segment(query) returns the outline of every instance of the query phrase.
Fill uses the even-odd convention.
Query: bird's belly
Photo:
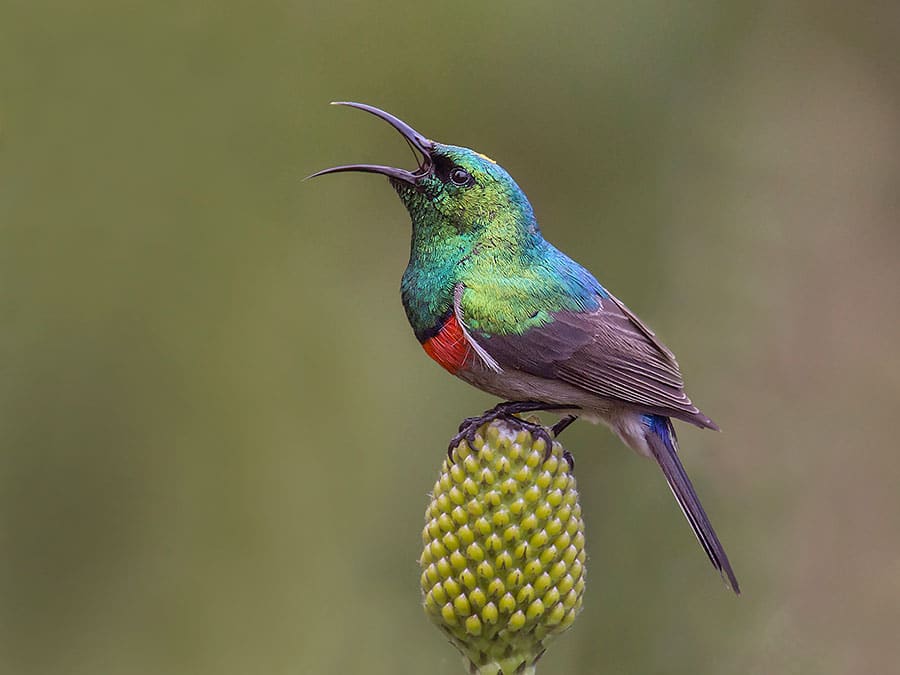
[[[617,415],[623,408],[622,403],[594,395],[570,384],[537,376],[517,370],[506,369],[499,373],[477,366],[460,369],[455,374],[463,380],[484,391],[506,400],[519,401],[537,401],[557,405],[571,405],[573,410],[580,410],[579,416],[589,421],[605,421]]]

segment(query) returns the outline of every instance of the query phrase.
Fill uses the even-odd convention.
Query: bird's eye
[[[472,180],[472,176],[464,169],[460,167],[456,167],[451,170],[449,175],[450,179],[455,185],[462,186],[469,184]]]

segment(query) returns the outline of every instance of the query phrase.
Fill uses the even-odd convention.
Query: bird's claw
[[[543,455],[542,462],[547,460],[551,457],[554,442],[547,430],[543,425],[525,420],[517,417],[513,419],[518,425],[531,433],[533,440],[542,439],[545,444],[545,450]]]
[[[483,422],[477,417],[472,418],[466,418],[459,427],[459,432],[451,440],[447,452],[448,458],[451,463],[455,463],[453,456],[453,452],[464,440],[473,449],[476,434],[478,429]]]
[[[466,430],[470,429],[472,425],[480,426],[487,419],[485,415],[480,416],[466,417],[460,424],[458,428],[458,432],[462,433]]]

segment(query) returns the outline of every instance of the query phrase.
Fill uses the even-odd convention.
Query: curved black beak
[[[333,173],[352,171],[378,173],[413,185],[417,185],[417,180],[430,172],[431,168],[431,153],[435,144],[398,118],[376,107],[365,104],[353,102],[332,102],[332,105],[343,105],[360,109],[370,113],[384,120],[397,130],[423,157],[422,162],[415,172],[387,166],[366,164],[355,164],[339,166],[322,170],[310,175],[307,179]]]

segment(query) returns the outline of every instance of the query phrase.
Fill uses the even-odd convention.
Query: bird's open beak
[[[339,166],[322,170],[307,177],[312,178],[331,173],[352,171],[367,172],[381,174],[416,186],[419,179],[429,174],[432,168],[431,153],[434,147],[434,143],[416,131],[403,121],[392,115],[375,107],[366,104],[351,102],[333,102],[332,105],[344,105],[360,109],[370,113],[386,121],[398,131],[423,157],[420,166],[413,172],[403,169],[379,165],[363,164],[355,164]]]

